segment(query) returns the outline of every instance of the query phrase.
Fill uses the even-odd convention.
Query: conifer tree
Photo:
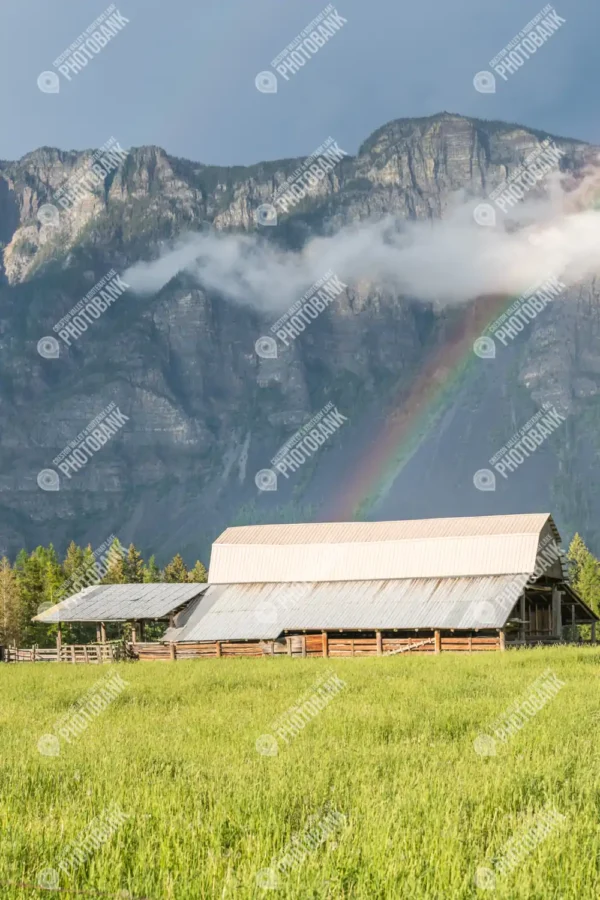
[[[66,578],[69,579],[83,567],[84,563],[84,550],[73,542],[72,540],[68,547],[63,564],[63,568]]]
[[[162,581],[161,569],[157,566],[154,555],[152,555],[149,560],[143,571],[143,579],[144,583],[158,583]]]
[[[132,542],[128,549],[127,557],[124,562],[124,572],[127,583],[142,583],[144,579],[144,562],[141,555]]]
[[[595,612],[600,612],[600,563],[587,547],[580,535],[576,534],[572,541],[567,554],[570,565],[570,578],[575,589],[587,605],[591,607]]]
[[[8,559],[4,557],[0,562],[0,644],[4,645],[21,644],[22,639],[21,616],[20,612],[21,600],[18,581]]]
[[[102,580],[102,584],[119,584],[126,583],[126,570],[124,556],[124,549],[116,537],[110,546],[107,556],[107,566],[105,574]]]
[[[180,554],[176,554],[172,560],[165,567],[163,573],[163,582],[179,583],[187,581],[188,572],[184,562]]]
[[[197,559],[196,562],[192,570],[189,571],[188,576],[188,581],[190,582],[205,583],[207,580],[207,571],[204,565]]]

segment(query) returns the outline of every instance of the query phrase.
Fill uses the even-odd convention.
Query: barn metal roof
[[[121,621],[137,619],[153,619],[165,617],[206,590],[207,585],[199,583],[161,583],[157,584],[131,584],[101,585],[87,588],[37,615],[34,620],[42,623]]]
[[[352,581],[498,575],[533,571],[542,533],[561,541],[550,514],[535,514],[387,522],[322,523],[248,526],[227,529],[213,544],[208,579],[210,584],[312,581]]]
[[[176,617],[176,627],[168,630],[163,640],[181,642],[223,640],[272,639],[287,631],[353,630],[438,628],[478,629],[503,627],[529,574],[499,576],[335,582],[270,583],[211,585],[203,596]]]

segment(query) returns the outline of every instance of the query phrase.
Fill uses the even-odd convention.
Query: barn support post
[[[301,640],[301,647],[302,657],[306,657],[306,635],[302,635]]]
[[[61,657],[62,641],[62,623],[59,621],[58,626],[56,639],[57,655],[57,662],[60,662]]]
[[[376,639],[377,655],[380,656],[383,654],[382,643],[382,634],[381,630],[376,630],[375,635],[376,633]]]
[[[222,655],[222,650],[221,641],[216,641],[215,643],[216,653],[216,657],[220,658]]]
[[[139,624],[139,638],[140,642],[144,643],[145,633],[145,620],[140,620],[138,624]]]
[[[499,630],[499,647],[500,651],[504,651],[505,649],[505,631],[503,630]]]
[[[96,623],[96,641],[99,645],[101,642],[101,632],[100,623]]]
[[[138,624],[136,621],[132,621],[131,626],[131,640],[132,644],[136,644],[137,642],[137,632]]]
[[[441,653],[441,630],[434,630],[434,653],[437,654]]]
[[[106,633],[106,627],[104,622],[101,622],[100,625],[101,643],[105,643],[107,642]]]
[[[524,589],[520,597],[519,610],[520,625],[519,628],[519,640],[525,643],[526,633],[525,627],[526,613],[526,593]]]
[[[562,636],[562,617],[561,613],[562,599],[562,594],[554,584],[552,590],[552,632],[554,637],[559,638]]]
[[[176,661],[176,645],[173,641],[170,644],[170,657],[171,661]]]
[[[322,653],[323,657],[328,657],[328,635],[326,631],[322,631]]]

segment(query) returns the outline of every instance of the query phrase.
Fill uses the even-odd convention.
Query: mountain
[[[360,482],[372,457],[384,472],[401,450],[404,464],[390,487],[357,514],[378,518],[553,510],[567,535],[577,528],[600,551],[598,444],[600,429],[600,301],[595,281],[564,292],[494,360],[451,354],[465,328],[494,297],[446,309],[368,282],[350,284],[277,359],[258,356],[253,345],[273,325],[273,316],[230,300],[215,290],[204,290],[187,274],[178,275],[151,297],[125,292],[53,359],[40,355],[37,343],[112,269],[121,275],[136,261],[156,259],[171,239],[188,231],[257,232],[281,248],[301,249],[311,237],[332,234],[345,225],[391,214],[411,221],[442,217],[454,194],[485,198],[549,135],[523,127],[444,113],[427,118],[394,120],[371,135],[354,157],[347,156],[271,229],[256,223],[256,212],[304,161],[300,158],[226,169],[172,157],[158,147],[134,148],[100,185],[85,191],[48,227],[37,212],[90,170],[93,153],[40,148],[16,162],[0,161],[0,507],[0,551],[10,553],[51,539],[61,550],[71,538],[97,546],[113,532],[165,560],[179,549],[191,559],[207,553],[212,539],[226,524],[329,518],[348,492],[362,498]],[[476,491],[471,478],[543,403],[560,398],[566,424],[495,491]],[[280,477],[277,491],[258,491],[254,478],[292,434],[330,401],[348,419],[289,481]],[[123,427],[55,490],[41,490],[36,479],[84,428],[112,402],[126,418]],[[577,177],[597,155],[597,148],[557,136],[562,170]],[[407,420],[404,437],[388,453],[381,434],[412,399],[418,408]],[[437,408],[432,396],[446,391]]]

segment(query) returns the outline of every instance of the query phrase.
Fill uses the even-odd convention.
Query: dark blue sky
[[[158,144],[172,154],[207,163],[240,164],[310,153],[331,134],[349,154],[375,129],[393,118],[428,115],[443,110],[479,117],[515,121],[553,133],[600,143],[596,98],[600,72],[597,36],[600,31],[600,6],[591,0],[570,0],[555,7],[567,23],[494,94],[479,94],[471,80],[543,7],[543,0],[454,0],[423,0],[409,4],[396,0],[338,0],[337,11],[349,21],[276,95],[257,92],[253,79],[325,6],[324,0],[255,0],[251,3],[229,0],[117,0],[116,6],[131,22],[69,83],[63,82],[59,94],[42,94],[36,79],[108,5],[107,0],[62,0],[58,5],[42,0],[4,0],[0,36],[0,67],[3,89],[0,159],[14,159],[44,144],[72,150],[100,145],[113,135],[123,146]]]

